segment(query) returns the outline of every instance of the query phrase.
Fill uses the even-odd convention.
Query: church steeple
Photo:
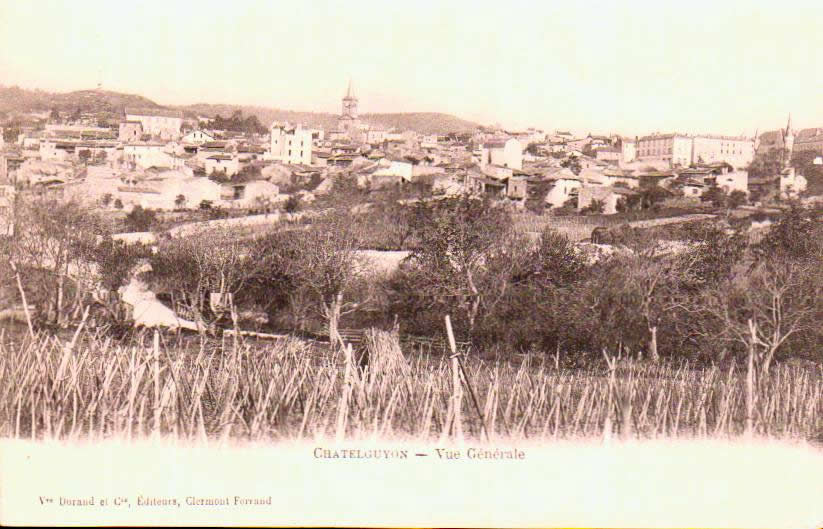
[[[342,100],[342,117],[347,118],[357,119],[358,115],[358,100],[353,91],[351,79],[350,78],[346,93]]]
[[[791,115],[790,113],[789,115],[786,128],[783,135],[784,145],[784,151],[785,155],[784,160],[784,166],[787,167],[790,165],[793,151],[794,139],[794,131],[792,130]]]

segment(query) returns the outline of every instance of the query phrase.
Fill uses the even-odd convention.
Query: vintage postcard
[[[325,1],[0,2],[0,525],[375,527],[823,527],[823,71],[820,2],[657,2]]]

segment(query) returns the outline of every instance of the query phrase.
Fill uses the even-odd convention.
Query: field
[[[365,339],[367,355],[358,363],[346,361],[344,352],[330,353],[327,345],[289,338],[274,342],[235,341],[230,335],[212,341],[155,335],[119,344],[84,332],[62,338],[38,335],[35,339],[0,337],[0,437],[29,439],[142,438],[160,434],[189,440],[232,439],[249,441],[382,438],[407,439],[426,442],[465,437],[478,440],[529,440],[576,438],[736,438],[746,432],[747,408],[745,376],[740,368],[704,368],[652,364],[620,359],[611,371],[604,360],[584,370],[564,371],[553,356],[528,355],[515,362],[482,360],[470,350],[464,360],[464,383],[455,391],[453,366],[447,356],[407,352],[403,356],[395,335],[378,332]],[[823,385],[820,367],[778,366],[755,381],[751,419],[753,436],[823,442]]]

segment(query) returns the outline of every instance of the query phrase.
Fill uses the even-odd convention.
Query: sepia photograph
[[[823,5],[818,1],[508,1],[155,1],[0,1],[0,524],[7,526],[564,527],[823,528]]]

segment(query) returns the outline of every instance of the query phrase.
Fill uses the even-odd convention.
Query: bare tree
[[[102,221],[82,204],[74,201],[32,199],[18,202],[15,213],[15,231],[10,248],[10,259],[14,267],[19,270],[22,279],[20,283],[42,309],[41,313],[51,322],[60,325],[64,324],[68,314],[75,312],[94,287],[97,274],[93,258],[93,250],[99,237],[108,234]]]
[[[211,326],[228,310],[234,320],[235,310],[233,299],[254,273],[259,262],[251,245],[226,228],[206,228],[188,236],[162,241],[157,252],[148,259],[152,269],[144,275],[157,289],[171,293],[174,303],[183,305],[190,313],[202,331]],[[215,298],[218,306],[213,306]]]
[[[719,324],[720,334],[716,337],[732,344],[736,343],[744,350],[753,352],[754,359],[762,373],[767,374],[777,353],[795,336],[820,324],[814,318],[816,301],[820,288],[813,279],[816,275],[810,264],[792,261],[771,261],[758,262],[746,276],[727,282],[720,288],[706,292],[703,301],[703,310]]]
[[[286,280],[291,291],[289,296],[292,302],[304,302],[307,297],[314,298],[328,326],[330,340],[333,344],[342,343],[339,332],[340,317],[360,308],[367,300],[356,303],[346,301],[346,295],[353,285],[364,263],[358,251],[359,240],[352,218],[341,212],[333,212],[304,229],[276,232],[261,242],[258,251],[265,264],[260,271],[274,281]]]

